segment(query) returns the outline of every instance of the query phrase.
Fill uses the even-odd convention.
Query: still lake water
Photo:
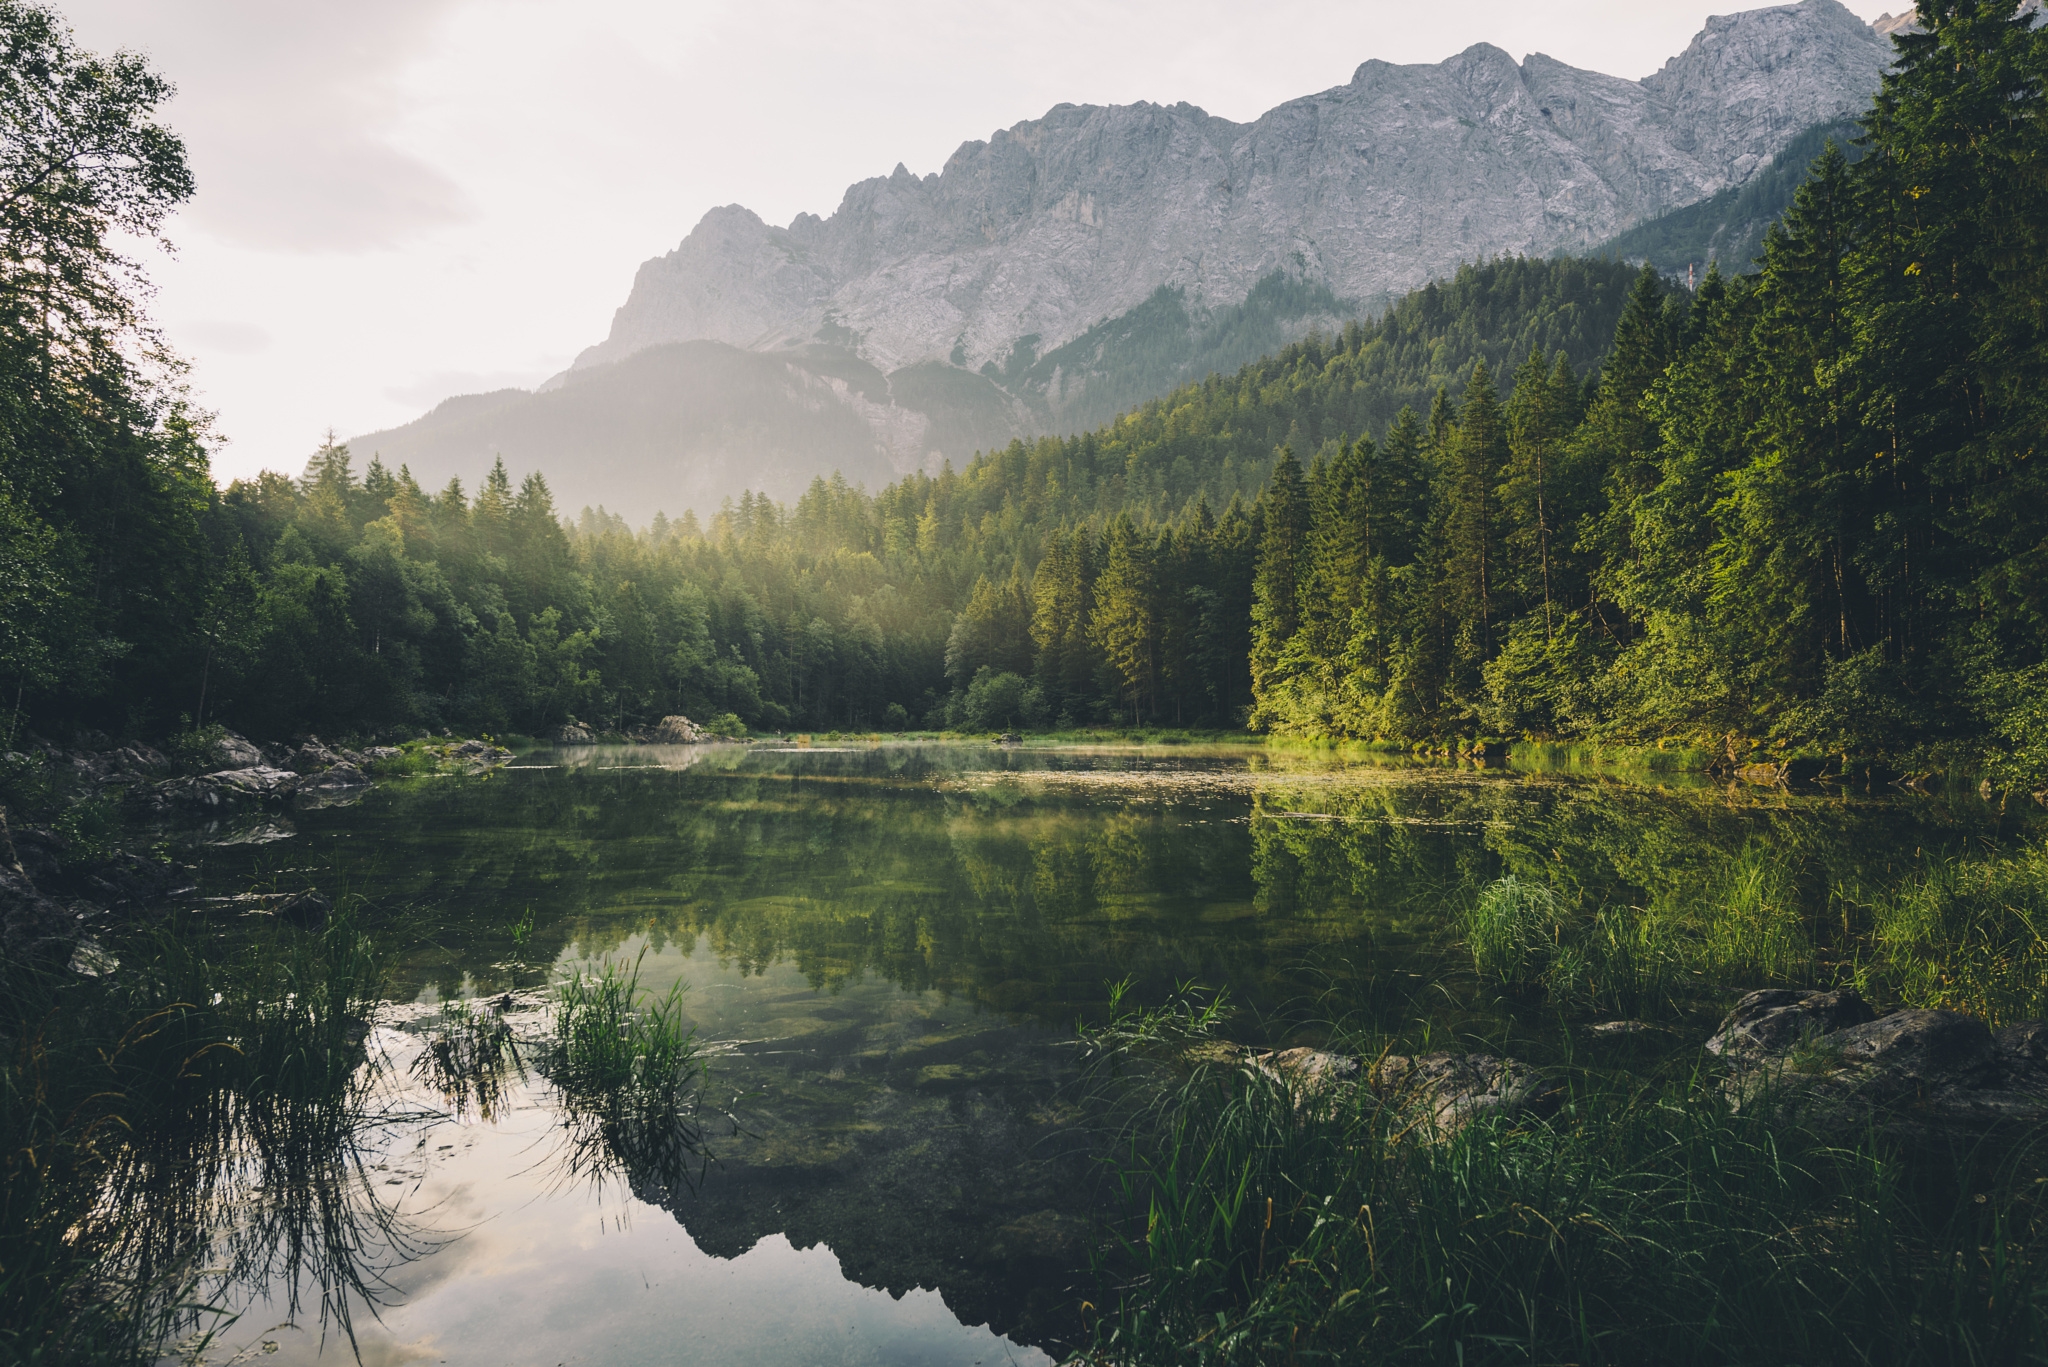
[[[371,1137],[358,1169],[362,1202],[382,1203],[356,1255],[373,1303],[352,1298],[353,1343],[309,1284],[295,1313],[280,1285],[232,1285],[221,1294],[240,1317],[204,1355],[217,1364],[245,1350],[275,1362],[460,1363],[976,1364],[1053,1362],[1074,1341],[1102,1188],[1073,1101],[1075,1022],[1100,1016],[1111,982],[1158,1002],[1183,981],[1228,990],[1241,1042],[1315,1041],[1334,1019],[1414,1044],[1478,1043],[1547,1064],[1586,1058],[1585,1018],[1505,997],[1473,976],[1447,918],[1502,872],[1541,873],[1583,905],[1646,906],[1692,894],[1710,871],[1747,847],[1787,869],[1820,942],[1832,899],[1889,882],[1925,861],[1993,850],[2035,833],[2035,817],[1966,798],[1809,794],[1432,766],[1256,747],[999,750],[989,746],[757,747],[583,748],[531,755],[489,777],[420,779],[381,787],[361,802],[222,833],[201,860],[206,892],[311,886],[357,899],[390,971],[392,1006],[369,1043],[388,1067],[391,1120]],[[538,1031],[545,984],[580,966],[637,958],[646,987],[687,983],[686,1012],[710,1052],[711,1161],[694,1192],[572,1168],[550,1089],[537,1075],[514,1087],[490,1117],[450,1114],[409,1072],[443,1001],[514,994],[509,1020]],[[1728,992],[1669,1007],[1670,1049],[1695,1050]]]

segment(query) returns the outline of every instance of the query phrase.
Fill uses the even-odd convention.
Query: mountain
[[[1855,144],[1862,131],[1856,121],[1845,119],[1815,126],[1795,138],[1765,167],[1740,186],[1732,186],[1707,199],[1629,229],[1600,246],[1599,253],[1632,262],[1651,262],[1668,275],[1684,275],[1691,266],[1703,274],[1709,263],[1718,262],[1725,273],[1747,273],[1762,253],[1765,231],[1789,208],[1813,161],[1833,142],[1851,162],[1860,159],[1863,150]]]
[[[559,471],[563,502],[601,501],[634,515],[711,504],[745,485],[787,497],[824,469],[874,481],[1032,433],[1077,431],[1210,368],[1232,368],[1316,327],[1332,327],[1478,258],[1583,252],[1640,223],[1746,183],[1803,130],[1861,112],[1889,61],[1891,45],[1835,0],[1800,3],[1710,19],[1687,49],[1643,81],[1626,81],[1480,43],[1435,66],[1363,62],[1348,84],[1289,102],[1244,125],[1186,105],[1066,106],[960,147],[937,174],[894,173],[853,185],[829,219],[806,213],[777,228],[736,204],[711,210],[674,251],[643,264],[608,336],[535,394],[468,400],[355,442],[429,481],[480,474],[493,454]]]

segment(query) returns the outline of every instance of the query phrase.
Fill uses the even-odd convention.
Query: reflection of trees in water
[[[977,998],[993,983],[1013,1006],[1020,981],[1080,972],[1173,976],[1222,961],[1244,987],[1288,956],[1371,942],[1419,950],[1450,935],[1448,916],[1504,871],[1544,882],[1571,906],[1647,906],[1688,895],[1752,840],[1789,864],[1803,906],[1825,904],[1830,888],[1872,879],[1900,850],[1956,842],[1983,817],[1934,805],[1732,796],[1716,789],[1653,790],[1605,781],[1364,765],[1315,751],[1238,752],[1223,763],[1209,756],[986,755],[966,747],[768,757],[731,747],[684,773],[631,770],[505,776],[511,783],[419,785],[376,822],[394,871],[386,901],[448,908],[452,926],[410,966],[448,993],[530,985],[565,948],[587,958],[618,952],[633,937],[704,943],[720,960],[748,974],[788,961],[822,989],[872,974],[911,990],[940,990]],[[520,954],[499,943],[526,905],[537,913],[533,944]]]

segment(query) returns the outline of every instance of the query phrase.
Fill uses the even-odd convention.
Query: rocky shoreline
[[[375,786],[377,768],[405,758],[407,746],[331,747],[310,734],[287,744],[262,745],[228,731],[180,764],[162,750],[141,741],[116,742],[87,732],[67,747],[32,738],[23,750],[0,754],[0,762],[19,772],[33,771],[62,813],[26,823],[0,805],[0,954],[93,966],[92,936],[122,922],[160,914],[175,902],[197,892],[196,867],[167,856],[160,842],[152,855],[129,847],[182,826],[202,826],[239,813],[339,805],[359,800]],[[509,761],[513,752],[481,739],[411,742],[411,753],[429,755],[437,770],[477,773]],[[322,919],[332,903],[319,893],[309,892],[260,900],[260,910],[295,920]],[[115,836],[91,839],[81,834],[75,816],[87,811],[116,815],[123,829]]]
[[[1905,1008],[1879,1015],[1852,987],[1830,991],[1772,988],[1742,995],[1704,1046],[1726,1066],[1717,1083],[1731,1111],[1760,1110],[1780,1120],[1851,1136],[1870,1129],[1915,1146],[1972,1142],[2048,1122],[2048,1021],[2024,1021],[1993,1029],[1982,1020],[1953,1010]],[[1333,1089],[1363,1090],[1371,1103],[1402,1111],[1405,1133],[1442,1141],[1485,1115],[1549,1117],[1567,1096],[1564,1082],[1523,1061],[1482,1053],[1441,1052],[1368,1058],[1307,1048],[1262,1052],[1228,1046],[1201,1050],[1197,1057],[1234,1062],[1289,1085],[1304,1103]],[[1637,1032],[1590,1027],[1596,1037]]]

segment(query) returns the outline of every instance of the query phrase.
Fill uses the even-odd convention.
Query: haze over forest
[[[709,512],[749,488],[785,500],[831,470],[870,487],[1027,436],[1081,432],[1211,370],[1230,370],[1316,330],[1332,331],[1463,265],[1500,256],[1643,250],[1617,235],[1775,183],[1764,203],[1743,205],[1751,232],[1718,242],[1711,225],[1658,247],[1668,269],[1705,264],[1732,246],[1743,269],[1819,141],[1866,105],[1889,59],[1889,40],[1834,0],[1808,1],[1711,19],[1687,47],[1642,81],[1623,81],[1534,55],[1521,62],[1483,41],[1434,66],[1363,62],[1349,84],[1287,102],[1245,125],[1185,105],[1065,106],[959,147],[940,172],[917,178],[904,169],[850,186],[836,211],[773,228],[738,204],[711,210],[674,251],[644,264],[607,337],[539,388],[454,397],[414,423],[351,441],[434,487],[455,476],[473,485],[501,454],[516,473],[546,469],[566,507],[600,504],[641,524],[656,510]]]

